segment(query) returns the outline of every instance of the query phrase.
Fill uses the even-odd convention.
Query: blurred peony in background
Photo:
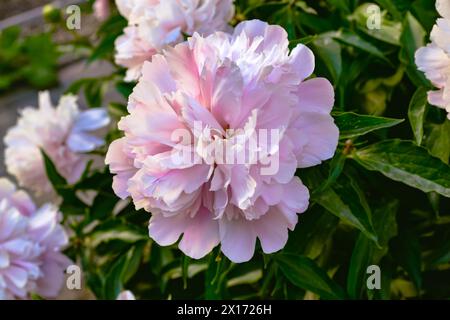
[[[447,0],[277,0],[81,0],[33,1],[1,0],[0,11],[0,299],[97,299],[120,300],[153,299],[450,299],[450,120],[450,85],[449,5]],[[264,161],[240,164],[209,161],[202,147],[229,145],[240,153],[254,156],[261,151],[246,145],[260,129],[277,129],[281,134],[280,143],[263,155],[279,159],[279,170],[268,176],[259,173]],[[181,146],[202,159],[202,163],[172,162],[180,144],[172,136],[180,128],[194,141]],[[379,281],[370,286],[366,282],[374,266],[381,270]],[[229,129],[244,129],[243,137]],[[194,124],[201,120],[200,131]]]

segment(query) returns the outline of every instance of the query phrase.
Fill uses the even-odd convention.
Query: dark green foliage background
[[[46,158],[47,171],[58,192],[65,199],[62,208],[66,222],[75,231],[68,254],[83,266],[89,288],[99,299],[114,299],[121,290],[130,289],[141,299],[223,299],[450,299],[450,124],[444,111],[426,104],[426,91],[433,88],[414,64],[414,51],[426,43],[437,15],[432,0],[377,0],[383,17],[380,30],[369,31],[366,26],[368,2],[355,0],[266,1],[258,0],[238,0],[234,25],[242,20],[259,19],[283,26],[288,31],[292,47],[301,42],[312,48],[316,56],[316,76],[326,76],[335,85],[336,101],[333,114],[341,132],[340,144],[334,158],[315,168],[299,170],[298,174],[312,192],[310,209],[302,215],[284,250],[272,255],[264,255],[259,247],[252,261],[244,264],[230,263],[217,249],[204,259],[195,261],[183,256],[176,246],[161,248],[147,237],[147,225],[151,213],[135,212],[132,203],[113,216],[112,211],[118,201],[111,189],[111,176],[107,171],[94,171],[87,168],[82,180],[75,185],[69,185],[56,173],[50,159]],[[105,88],[114,88],[127,97],[133,87],[123,82],[124,69],[101,79],[83,79],[70,88],[71,92],[84,92],[91,107],[100,106]],[[113,41],[120,33],[126,21],[115,13],[100,29],[86,59],[90,62],[99,59],[113,61]],[[381,290],[368,290],[366,284],[368,265],[380,265],[382,278]],[[101,190],[92,206],[85,205],[76,196],[75,191]],[[124,103],[111,103],[110,112],[117,119],[126,112]],[[110,141],[120,136],[119,132],[111,132],[108,137]]]

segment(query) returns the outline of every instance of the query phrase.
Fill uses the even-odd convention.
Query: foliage
[[[18,83],[25,83],[39,89],[44,89],[52,86],[57,83],[57,64],[59,53],[50,33],[44,33],[33,35],[23,36],[21,33],[21,28],[17,26],[13,26],[0,32],[0,93],[5,91],[11,88]]]
[[[279,253],[264,256],[259,249],[250,263],[232,264],[216,250],[204,259],[196,261],[185,258],[176,247],[160,247],[149,239],[146,231],[150,213],[135,210],[132,204],[118,201],[111,188],[112,179],[107,169],[93,171],[89,166],[79,183],[70,186],[60,177],[49,159],[45,156],[47,172],[57,191],[64,199],[62,208],[66,222],[74,231],[68,254],[76,261],[81,262],[89,288],[99,298],[114,299],[123,288],[133,291],[138,298],[151,299],[217,299],[221,298],[244,299],[301,299],[305,298],[346,299],[450,298],[450,166],[450,124],[443,111],[427,104],[425,93],[431,86],[414,64],[414,51],[425,44],[437,14],[430,0],[375,0],[382,10],[381,30],[370,30],[366,27],[368,2],[357,0],[283,1],[237,0],[235,22],[256,18],[281,25],[288,31],[291,44],[304,43],[312,48],[317,58],[315,75],[327,77],[335,85],[336,101],[333,114],[341,132],[339,148],[334,158],[319,167],[298,170],[298,174],[313,192],[309,210],[299,217],[299,224],[290,235],[288,245]],[[79,80],[68,89],[72,92],[83,90],[91,107],[103,105],[104,86],[112,85],[126,98],[134,87],[123,82],[124,71],[118,68],[113,74],[104,78]],[[122,18],[115,12],[100,28],[89,50],[88,61],[105,60],[113,63],[113,43],[125,24]],[[33,45],[36,38],[17,44],[17,31],[3,32],[0,43],[2,59],[17,61],[19,53]],[[382,271],[382,285],[380,290],[369,290],[366,285],[367,267],[374,264],[379,265]],[[91,205],[80,200],[79,194],[90,190],[100,190]],[[122,100],[110,105],[111,114],[118,118],[126,112]],[[110,140],[116,137],[117,132],[110,132]],[[25,69],[22,74],[36,73]]]

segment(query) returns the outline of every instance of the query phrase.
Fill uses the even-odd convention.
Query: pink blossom
[[[314,54],[305,45],[299,45],[289,53],[287,33],[283,28],[254,20],[239,24],[232,35],[220,32],[204,37],[197,34],[185,42],[154,56],[152,61],[144,64],[142,75],[129,100],[128,108],[129,114],[120,121],[118,128],[124,132],[124,137],[112,142],[105,161],[115,175],[113,185],[116,194],[122,198],[131,197],[137,209],[144,209],[152,213],[149,228],[149,236],[162,246],[172,245],[180,239],[179,248],[187,255],[196,259],[202,258],[220,243],[223,253],[233,262],[244,262],[252,258],[257,237],[265,253],[272,253],[284,248],[288,238],[288,230],[294,229],[298,219],[297,214],[307,210],[310,192],[295,175],[296,170],[317,165],[333,156],[337,145],[339,132],[330,114],[334,101],[334,90],[328,80],[321,78],[308,79],[314,70]],[[215,151],[224,144],[256,161],[237,164],[219,162],[217,156],[207,160],[203,145],[211,146]],[[264,152],[247,144],[256,133],[265,129],[281,132],[278,144],[270,145]],[[278,160],[278,171],[262,174],[267,159]],[[174,139],[175,132],[188,132],[193,141],[183,142]],[[179,145],[201,161],[193,162],[181,156]],[[229,133],[230,129],[243,132],[237,136]],[[203,124],[200,129],[194,127],[199,123]]]
[[[442,18],[438,19],[431,33],[431,43],[426,46],[419,49],[416,53],[416,62],[418,69],[424,72],[426,76],[438,90],[428,92],[428,99],[429,103],[438,107],[445,109],[448,113],[448,117],[450,120],[450,2],[447,0],[437,0],[436,7]]]
[[[115,59],[117,64],[127,68],[126,82],[139,79],[144,61],[150,60],[153,55],[169,45],[175,44],[184,40],[183,34],[191,35],[195,32],[205,35],[215,31],[225,31],[228,27],[227,23],[232,19],[234,13],[233,0],[157,0],[115,0],[119,11],[129,21],[129,26],[124,30],[124,34],[116,40],[116,55]]]
[[[30,198],[24,191],[16,190],[14,185],[5,178],[0,178],[0,299],[24,299],[29,298],[31,292],[46,298],[56,298],[64,282],[64,271],[71,261],[59,251],[68,243],[68,238],[63,228],[60,224],[60,214],[57,208],[49,204],[45,205],[38,209]]]
[[[136,300],[135,296],[134,295],[131,291],[122,291],[118,296],[116,300]]]
[[[110,5],[109,0],[96,0],[93,6],[94,12],[94,14],[98,20],[103,21],[107,19],[110,14]]]
[[[52,187],[47,177],[40,149],[44,150],[54,163],[59,173],[67,179],[69,183],[74,183],[79,179],[88,161],[93,157],[85,154],[105,144],[103,140],[91,134],[91,132],[107,126],[109,122],[109,118],[105,109],[93,109],[81,112],[78,107],[75,96],[68,95],[62,97],[57,107],[53,107],[48,92],[42,92],[39,96],[39,108],[27,107],[20,112],[20,117],[16,125],[9,130],[4,139],[6,147],[5,160],[8,172],[16,178],[22,187],[30,188],[39,195],[51,193]]]

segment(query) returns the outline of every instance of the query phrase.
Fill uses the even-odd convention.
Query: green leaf
[[[314,41],[318,37],[315,35],[311,35],[313,36],[306,36],[302,38],[293,40],[290,41],[289,46],[292,50],[294,48],[299,44],[301,44],[306,45]]]
[[[65,94],[73,94],[75,95],[79,93],[79,92],[84,86],[89,85],[90,85],[93,80],[94,82],[94,78],[82,78],[71,83],[71,85],[65,90]]]
[[[391,179],[421,190],[427,193],[433,191],[450,198],[450,167],[440,160],[429,154],[427,150],[414,144],[412,141],[404,141],[395,139],[380,142],[369,146],[358,151],[352,155],[355,160],[368,170],[377,171]]]
[[[296,11],[292,10],[289,6],[286,6],[286,7],[273,14],[272,13],[271,19],[273,19],[273,21],[281,26],[287,31],[288,35],[288,39],[291,40],[296,39],[296,26],[295,21],[297,18]]]
[[[56,191],[57,191],[61,188],[66,186],[67,184],[67,180],[61,175],[59,173],[49,156],[45,153],[45,151],[41,149],[41,154],[44,160],[44,163],[48,179],[49,179]]]
[[[112,58],[112,54],[114,51],[114,43],[118,36],[122,33],[124,28],[127,26],[127,22],[125,18],[120,15],[111,15],[111,17],[104,22],[99,28],[97,34],[100,39],[99,43],[94,49],[91,55],[88,60],[88,64],[92,62],[99,59],[107,59]]]
[[[17,57],[20,53],[21,45],[20,37],[21,33],[21,29],[18,25],[10,27],[5,29],[0,32],[0,61],[3,62],[12,60]]]
[[[326,33],[319,36],[313,43],[315,50],[326,66],[334,80],[335,86],[338,83],[342,72],[342,59],[341,46],[338,42],[334,40],[331,33]]]
[[[316,194],[313,193],[313,200],[330,212],[345,222],[353,226],[363,232],[365,236],[374,241],[377,242],[377,236],[372,225],[371,212],[364,195],[355,180],[346,175],[342,175],[333,186]]]
[[[114,209],[119,199],[112,193],[99,192],[99,193],[95,198],[93,203],[90,209],[90,213],[93,220],[97,219],[102,220],[112,216]]]
[[[388,253],[389,241],[398,234],[398,230],[396,218],[399,207],[399,200],[391,200],[386,203],[381,205],[375,209],[372,216],[375,229],[379,238],[379,243],[382,248],[375,248],[373,256],[372,263],[378,264],[384,256]]]
[[[66,91],[66,93],[77,94],[83,89],[87,104],[92,108],[100,107],[102,103],[102,99],[108,83],[108,77],[104,77],[102,78],[84,78],[77,80],[70,85]]]
[[[43,34],[38,34],[27,37],[24,41],[24,50],[27,56],[29,62],[22,70],[25,77],[30,84],[35,87],[41,89],[47,88],[57,83],[57,72],[56,68],[59,55],[56,45],[53,41],[51,35],[48,33],[41,33]]]
[[[123,289],[123,285],[132,277],[137,270],[142,254],[142,246],[135,246],[129,250],[119,258],[112,266],[107,274],[105,278],[105,286],[104,295],[107,299],[111,300],[115,300],[120,293]]]
[[[259,17],[259,18],[272,15],[275,12],[284,8],[288,4],[287,1],[267,1],[248,7],[242,14],[246,17],[250,16],[251,17]]]
[[[390,63],[383,53],[375,46],[362,38],[358,34],[345,30],[341,30],[336,32],[333,37],[337,40],[343,43],[354,47],[370,54],[381,59],[382,60],[388,63]]]
[[[331,214],[321,207],[319,206],[314,206],[299,217],[300,221],[296,228],[289,236],[288,242],[284,250],[285,253],[299,253],[311,259],[316,259],[321,255],[327,244],[332,239],[332,235],[336,229],[339,222],[339,220],[335,215]]]
[[[69,186],[67,180],[61,175],[59,173],[49,156],[42,150],[41,151],[47,176],[55,191],[61,197],[63,201],[60,206],[60,210],[65,214],[76,214],[80,215],[85,213],[86,206],[77,196],[75,190],[72,186]]]
[[[141,228],[133,227],[130,225],[118,224],[105,230],[99,230],[92,232],[86,240],[86,242],[90,247],[95,248],[101,244],[107,242],[117,240],[128,243],[135,243],[142,240],[147,240],[148,238],[147,234],[140,229]]]
[[[409,9],[409,5],[410,6],[412,1],[408,0],[375,0],[379,5],[388,10],[390,14],[394,16],[395,19],[401,19],[402,17],[402,12],[403,12]]]
[[[408,273],[414,282],[415,286],[419,291],[422,286],[421,265],[421,255],[420,246],[417,235],[410,230],[404,230],[404,232],[400,233],[398,237],[393,240],[392,249],[394,257],[398,262]]]
[[[326,272],[322,269],[312,260],[303,256],[299,255],[282,253],[275,255],[275,260],[286,278],[293,284],[298,287],[311,291],[321,296],[321,298],[328,299],[346,299],[346,292],[335,282],[328,276]]]
[[[84,86],[84,93],[86,100],[86,101],[89,106],[89,107],[94,108],[100,107],[102,103],[102,99],[105,89],[104,83],[100,81],[91,81],[89,84]]]
[[[340,132],[340,139],[348,139],[353,138],[364,135],[373,131],[394,126],[399,124],[403,122],[403,119],[396,119],[381,117],[372,116],[366,115],[362,115],[350,112],[340,112],[338,113],[333,113],[335,120],[336,124],[339,128]]]
[[[375,247],[377,246],[361,233],[358,237],[351,257],[347,280],[347,290],[350,296],[355,299],[361,298],[366,285],[365,281],[367,277],[366,271],[368,266],[374,264],[378,264],[388,251],[388,246],[389,240],[397,234],[396,214],[398,209],[398,201],[392,201],[380,207],[373,213],[374,226],[378,236],[381,248]]]
[[[127,267],[123,275],[123,282],[125,283],[129,281],[136,273],[138,270],[143,256],[145,244],[145,242],[144,242],[136,244],[133,248],[128,251],[128,256]]]
[[[431,125],[430,132],[427,139],[426,144],[432,155],[440,159],[445,163],[449,164],[450,152],[450,121],[446,120],[442,124],[438,125]]]
[[[408,113],[408,117],[417,143],[420,147],[423,137],[423,126],[425,115],[426,109],[428,104],[427,101],[427,88],[422,87],[417,89],[417,90],[413,96],[409,106]]]
[[[374,248],[370,240],[362,234],[360,234],[357,239],[355,246],[353,250],[350,262],[347,281],[347,290],[350,297],[354,299],[361,298],[365,283],[366,277],[366,272],[367,268],[370,264]]]
[[[117,82],[116,84],[116,88],[119,93],[127,100],[128,100],[128,98],[131,94],[132,93],[135,86],[135,83],[121,82]]]
[[[324,190],[333,185],[341,175],[344,169],[345,164],[347,157],[347,156],[344,152],[344,150],[338,150],[335,155],[331,161],[329,165],[329,172],[328,176],[323,184],[319,187],[321,189],[319,190]]]
[[[417,69],[415,62],[415,54],[417,50],[425,45],[424,41],[426,33],[423,28],[413,15],[409,12],[408,12],[403,22],[403,30],[400,39],[402,48],[399,55],[400,61],[402,61],[407,67],[406,71],[412,82],[417,86],[423,86],[430,87],[430,83],[425,77],[423,73]]]

